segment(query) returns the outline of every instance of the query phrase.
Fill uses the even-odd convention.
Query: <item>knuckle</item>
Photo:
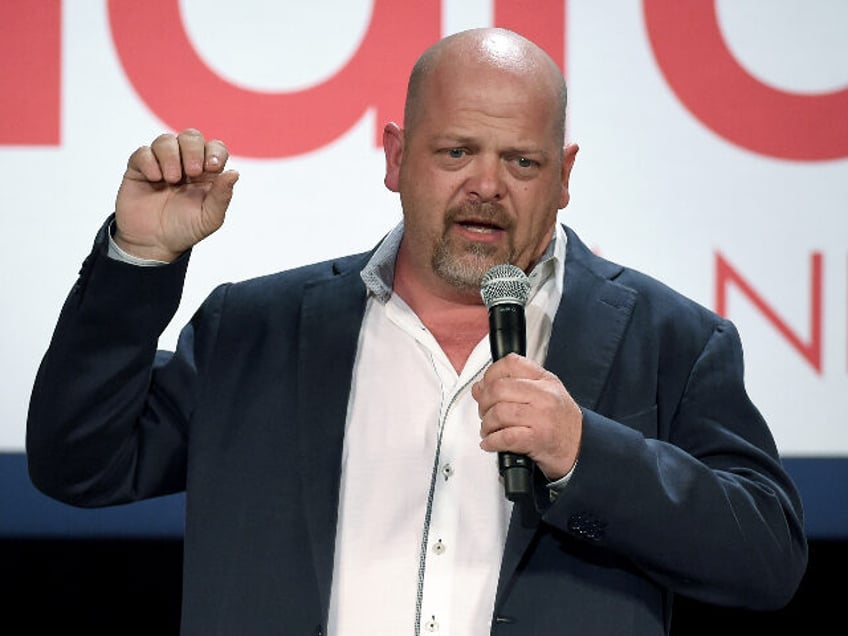
[[[152,146],[159,146],[165,144],[169,144],[176,140],[175,136],[171,133],[162,133],[155,138],[152,143]]]

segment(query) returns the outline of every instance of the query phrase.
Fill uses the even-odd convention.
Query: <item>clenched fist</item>
[[[206,140],[198,130],[188,129],[176,135],[163,133],[148,146],[140,147],[131,155],[117,196],[115,241],[122,250],[136,257],[169,262],[194,245],[217,230],[222,224],[233,193],[233,187],[239,176],[235,170],[224,170],[229,156],[225,144],[218,140]]]

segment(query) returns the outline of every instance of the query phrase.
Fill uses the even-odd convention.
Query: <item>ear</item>
[[[569,186],[570,175],[579,149],[577,144],[572,143],[567,145],[563,148],[563,156],[561,180],[561,197],[559,205],[559,209],[565,208],[568,204],[570,199]]]
[[[383,147],[385,156],[386,170],[384,181],[387,188],[393,192],[399,192],[399,176],[404,144],[404,133],[396,123],[391,122],[385,125],[383,132]]]

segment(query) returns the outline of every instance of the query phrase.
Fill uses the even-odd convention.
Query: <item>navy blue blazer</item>
[[[361,254],[216,288],[181,333],[176,353],[157,351],[157,339],[177,308],[189,255],[160,268],[138,268],[107,258],[104,225],[65,304],[34,384],[27,427],[27,452],[32,483],[51,497],[79,506],[105,506],[186,490],[182,633],[189,636],[325,633],[332,573],[342,444],[353,365],[367,295],[359,273],[370,254]],[[491,629],[491,634],[648,636],[668,633],[674,593],[717,604],[767,609],[783,606],[795,592],[808,558],[798,493],[782,467],[768,427],[745,392],[741,343],[733,324],[648,277],[594,255],[569,228],[564,293],[553,327],[546,366],[560,378],[584,411],[584,433],[578,466],[566,489],[552,503],[540,483],[537,516],[528,522],[513,516],[504,553]]]

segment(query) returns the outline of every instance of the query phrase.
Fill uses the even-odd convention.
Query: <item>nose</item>
[[[466,187],[469,197],[481,202],[500,201],[505,195],[505,184],[502,173],[503,167],[499,158],[480,154],[476,156],[471,165]]]

